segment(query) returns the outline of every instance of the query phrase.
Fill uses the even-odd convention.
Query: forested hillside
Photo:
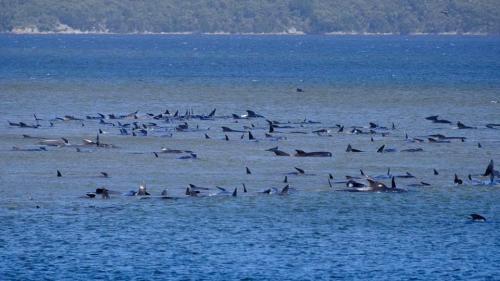
[[[49,31],[74,30],[97,32],[131,33],[138,32],[209,32],[254,33],[286,32],[295,30],[313,34],[333,32],[377,33],[440,33],[447,32],[500,34],[500,0],[313,0],[309,1],[303,0],[214,0],[208,1],[192,0],[11,0],[0,0],[0,31],[8,32],[15,30]]]

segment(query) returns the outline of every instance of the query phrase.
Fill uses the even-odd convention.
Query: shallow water
[[[463,37],[193,36],[22,36],[0,35],[0,214],[0,275],[4,280],[51,279],[257,279],[384,279],[447,280],[496,279],[500,260],[499,217],[500,190],[498,186],[453,186],[455,172],[465,181],[468,174],[481,174],[491,158],[499,163],[500,130],[485,128],[486,123],[500,123],[500,84],[500,37]],[[205,121],[189,119],[193,132],[175,132],[174,127],[182,122],[167,123],[147,118],[144,114],[192,110],[197,114],[207,114],[217,107],[217,117],[243,113],[250,108],[270,119],[298,123],[305,119],[322,122],[289,129],[277,129],[286,140],[272,141],[263,137],[268,127],[264,119],[238,120],[223,117]],[[384,174],[389,166],[393,174],[413,173],[418,179],[397,179],[399,187],[410,190],[406,194],[333,192],[328,186],[328,172],[338,181],[346,175],[358,176],[360,168],[370,175]],[[187,185],[238,187],[239,197],[182,198],[178,200],[142,199],[114,195],[108,200],[79,198],[101,186],[120,192],[135,190],[141,182],[147,183],[148,190],[156,196],[166,187],[170,194],[182,197]],[[117,127],[99,125],[96,120],[55,122],[52,128],[46,120],[65,115],[127,114],[139,109],[139,122],[156,122],[163,126],[146,137],[120,136]],[[12,152],[12,146],[36,147],[37,140],[22,138],[22,134],[52,138],[67,137],[73,145],[85,138],[94,139],[99,128],[106,132],[100,136],[102,142],[115,144],[118,148],[109,149],[90,147],[79,153],[74,147],[50,148],[45,152]],[[328,137],[310,133],[314,130],[336,126],[368,126],[368,122],[397,127],[386,137],[376,134],[372,143],[369,135],[338,134],[334,128]],[[277,157],[264,150],[274,146],[291,153],[294,149],[332,151],[332,158]],[[448,144],[405,143],[405,132],[414,137],[436,134],[467,137],[466,142],[454,141]],[[312,176],[287,176],[294,192],[287,196],[267,196],[256,193],[270,187],[283,188],[283,177],[297,166]],[[238,129],[253,123],[256,141],[240,140],[241,133],[227,133],[231,141],[225,141],[220,125]],[[191,150],[198,154],[197,160],[179,160],[177,155],[152,155],[162,147]],[[473,130],[459,130],[453,125],[431,123],[423,118],[438,113],[442,118],[479,127]],[[32,113],[43,119],[40,129],[11,128],[6,121],[34,123]],[[417,153],[375,153],[381,144],[398,150],[419,147],[425,151]],[[466,217],[473,212],[486,216],[487,223],[470,223]],[[421,180],[433,184],[428,187],[406,187]],[[364,153],[345,153],[348,143]],[[109,172],[110,178],[98,177],[101,171]],[[243,193],[240,184],[245,183],[250,192]],[[245,175],[245,165],[252,169],[252,175]],[[433,167],[440,171],[440,176],[433,176]],[[56,170],[60,170],[64,177],[56,178]],[[335,189],[345,188],[343,184],[334,184]],[[303,131],[309,134],[294,134],[290,131]],[[294,91],[298,86],[306,92]]]

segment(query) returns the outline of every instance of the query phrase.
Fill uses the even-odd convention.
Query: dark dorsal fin
[[[159,159],[159,156],[157,152],[153,152],[153,153],[157,159],[158,157]]]
[[[246,193],[247,193],[246,185],[244,183],[242,184],[243,188],[243,192]]]
[[[232,194],[233,197],[236,197],[237,195],[237,188],[235,188]]]
[[[300,174],[304,174],[306,172],[304,170],[296,167],[294,167]]]
[[[289,185],[288,184],[281,190],[281,194],[288,194],[289,189]]]
[[[250,175],[251,174],[252,174],[249,168],[247,166],[246,169],[246,174]]]
[[[69,144],[69,143],[68,139],[67,139],[63,137],[60,138],[67,144]]]
[[[215,115],[216,109],[215,107],[210,114],[209,113],[208,117],[213,117]]]
[[[434,176],[435,175],[439,175],[439,172],[435,169],[433,169]]]
[[[377,151],[377,153],[383,153],[385,146],[385,144],[381,146]]]
[[[58,169],[57,171],[57,177],[62,177],[62,175],[60,171]]]
[[[344,126],[341,126],[338,131],[338,133],[339,133],[343,132],[344,128]]]
[[[483,176],[487,176],[493,173],[494,169],[494,164],[493,160],[490,160],[490,161],[483,175]]]
[[[363,170],[361,169],[360,168],[360,173],[362,176],[366,176]]]
[[[286,175],[283,181],[283,183],[288,183],[288,179]]]
[[[329,175],[329,179],[333,179],[333,176],[330,172]]]
[[[387,175],[390,175],[390,166],[387,170]]]
[[[481,142],[480,144],[478,141],[478,148],[482,148]]]
[[[205,139],[210,139],[210,136],[209,138],[208,134],[205,133]]]
[[[352,147],[349,143],[346,150],[346,152],[351,152],[352,151]]]
[[[468,178],[471,182],[472,181],[472,177],[470,173],[468,176]]]
[[[394,188],[392,189],[396,188],[395,177],[392,177],[391,184],[391,188]]]
[[[302,155],[306,153],[302,150],[296,150],[296,152],[298,155]]]
[[[330,188],[333,188],[333,186],[330,179],[328,179],[328,183]]]
[[[216,186],[216,188],[224,192],[226,192],[226,189],[222,187],[218,186]]]
[[[104,172],[100,172],[100,173],[102,176],[107,178],[109,176],[108,173]]]
[[[374,142],[374,140],[372,136],[370,139],[371,142]]]
[[[229,138],[226,134],[225,136],[225,140],[228,141],[229,141]]]
[[[254,140],[255,139],[252,133],[249,131],[248,134],[249,140]]]

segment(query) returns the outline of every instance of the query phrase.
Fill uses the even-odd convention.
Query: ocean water
[[[489,123],[500,124],[500,38],[447,36],[300,36],[16,35],[2,34],[0,42],[0,280],[86,280],[91,279],[160,280],[325,280],[336,279],[359,280],[499,280],[500,248],[500,186],[474,186],[466,177],[483,173],[490,159],[500,163],[500,130],[485,127]],[[397,180],[398,187],[409,190],[404,193],[352,193],[335,191],[346,188],[344,183],[327,184],[329,172],[339,182],[347,175],[359,176],[361,168],[368,175],[384,175],[389,167],[393,176],[410,172],[417,178]],[[138,110],[137,119],[105,120],[112,123],[155,122],[158,126],[148,129],[148,136],[122,136],[117,127],[86,119],[86,115],[108,114],[125,115]],[[206,114],[216,108],[215,120],[154,120],[146,113],[172,112]],[[333,158],[277,157],[265,150],[275,146],[292,154],[295,149],[310,151],[331,151]],[[53,139],[67,138],[71,144],[63,147],[47,147],[47,151],[14,151],[12,147],[39,148],[38,139],[26,138],[22,134]],[[466,138],[464,142],[453,140],[449,143],[408,143],[404,135],[425,139],[432,133]],[[180,160],[181,154],[152,154],[163,147],[195,151],[198,159]],[[188,184],[211,187],[210,196],[194,198],[183,195]],[[154,198],[146,199],[119,195],[137,187],[144,182]],[[116,192],[109,200],[84,198],[86,193],[103,186]],[[265,138],[268,127],[265,117],[293,127],[276,129],[279,140]],[[368,131],[369,121],[390,128],[373,134],[349,134],[353,125]],[[259,194],[270,187],[281,189],[286,174],[292,191],[286,196]],[[100,142],[114,144],[116,148],[81,147],[82,139],[94,139],[101,128]],[[33,114],[42,119],[38,129],[13,127],[7,121],[34,124]],[[248,140],[248,134],[222,132],[221,126],[247,131],[249,126],[257,141]],[[238,190],[238,197],[216,195],[216,186]],[[249,108],[265,118],[233,119],[230,114],[244,115]],[[454,124],[435,124],[423,118],[438,114]],[[472,223],[466,216],[476,212],[488,218],[484,223]],[[179,200],[164,200],[157,197],[164,188]],[[375,153],[382,144],[398,151],[393,153]],[[67,115],[85,119],[77,121],[50,120]],[[478,129],[457,130],[457,120]],[[175,131],[175,127],[187,121],[188,132]],[[296,166],[305,170],[307,175],[290,175]],[[348,143],[364,153],[346,153]],[[453,185],[454,174],[464,180],[465,185]],[[401,149],[422,148],[424,152],[404,153]],[[432,184],[424,187],[409,186],[422,181]],[[329,129],[326,135],[313,134],[317,129]],[[345,126],[344,133],[337,133],[337,123]],[[251,168],[252,175],[245,174],[245,167]],[[103,170],[111,177],[100,177]],[[243,194],[243,182],[249,191]],[[58,169],[64,176],[55,177]]]

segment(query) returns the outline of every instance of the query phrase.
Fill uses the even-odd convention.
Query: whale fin
[[[235,188],[232,194],[233,197],[236,197],[237,195],[237,188]]]
[[[209,138],[208,134],[205,133],[205,139],[210,139],[210,136]]]
[[[329,179],[333,179],[333,176],[330,172],[329,175]]]
[[[248,175],[252,174],[249,168],[247,166],[246,168],[246,174]]]
[[[248,134],[249,140],[254,140],[255,139],[252,133],[249,131]]]
[[[333,188],[333,186],[329,177],[328,181],[329,187],[332,188]]]
[[[283,183],[288,183],[288,179],[286,175],[283,181]]]
[[[243,188],[243,192],[246,193],[247,193],[246,185],[244,183],[242,184]]]
[[[435,169],[433,169],[434,176],[435,175],[439,175],[439,172]]]
[[[289,189],[289,185],[288,184],[281,190],[280,194],[283,195],[288,194]]]
[[[217,186],[216,187],[216,188],[224,192],[228,191],[224,188]]]
[[[300,174],[304,174],[306,172],[304,170],[296,167],[294,167]]]
[[[381,146],[377,151],[377,153],[383,153],[384,147],[385,149],[385,144]]]
[[[494,164],[493,160],[490,160],[490,161],[483,175],[483,176],[487,176],[491,174],[493,174],[494,168]]]
[[[62,177],[62,173],[58,170],[57,171],[57,177]]]
[[[395,177],[392,177],[391,182],[391,188],[395,189],[396,188]]]
[[[211,118],[212,117],[214,117],[216,110],[216,108],[214,108],[210,114],[207,116]]]

